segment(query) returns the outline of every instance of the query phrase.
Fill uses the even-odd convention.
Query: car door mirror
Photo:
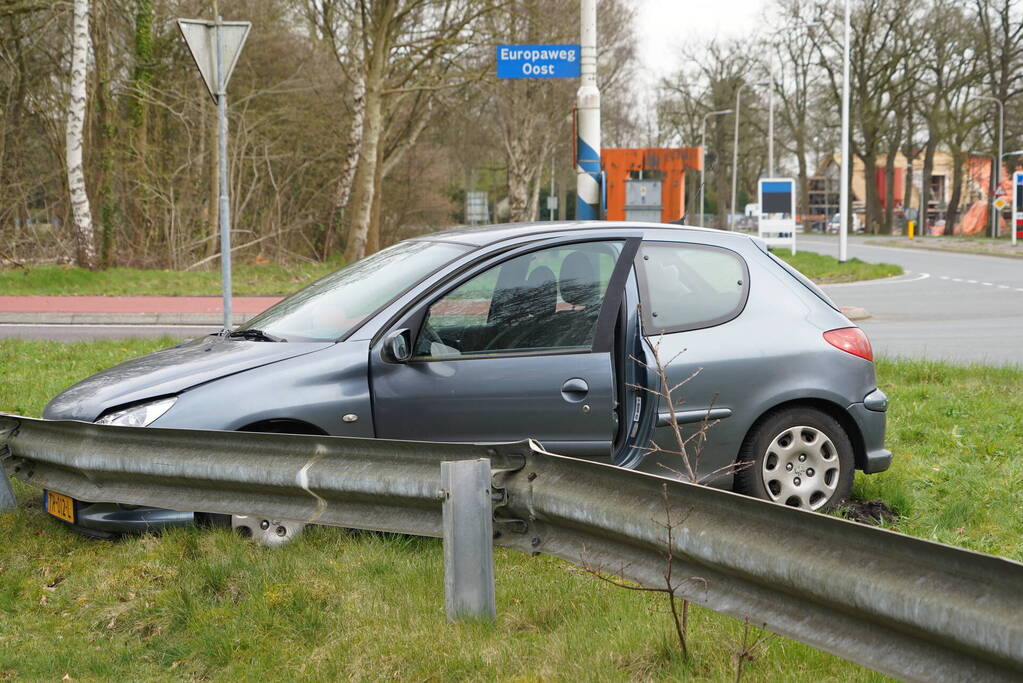
[[[409,329],[399,329],[390,334],[386,339],[383,349],[383,353],[386,360],[397,363],[406,363],[412,358],[411,333]]]

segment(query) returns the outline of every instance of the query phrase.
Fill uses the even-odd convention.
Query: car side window
[[[723,323],[737,316],[744,306],[748,295],[748,271],[745,263],[739,255],[727,249],[702,245],[667,242],[644,242],[640,247],[637,258],[639,268],[644,325],[647,335],[704,328]]]
[[[593,344],[597,319],[609,281],[623,245],[619,240],[561,245],[512,258],[468,280],[431,306],[417,337],[414,356],[418,358],[438,358],[545,351],[558,352],[588,349]]]

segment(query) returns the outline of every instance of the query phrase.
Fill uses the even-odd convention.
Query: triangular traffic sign
[[[218,25],[214,21],[178,19],[177,23],[204,82],[215,103],[221,88],[226,89],[241,50],[251,27],[251,22],[222,22]],[[222,83],[218,83],[217,41],[218,27],[220,42],[220,52],[223,74]]]

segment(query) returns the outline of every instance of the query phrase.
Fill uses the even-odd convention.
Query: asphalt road
[[[863,307],[873,315],[858,323],[868,334],[877,355],[996,364],[1023,364],[1023,262],[1008,258],[905,249],[864,244],[867,238],[855,237],[849,240],[849,256],[866,261],[894,263],[903,267],[906,273],[898,278],[826,286],[822,288],[840,305]],[[837,237],[805,236],[798,240],[799,249],[837,256]]]
[[[873,316],[858,323],[868,334],[878,355],[970,362],[1023,365],[1023,262],[1007,258],[904,249],[864,244],[865,237],[850,238],[849,255],[866,261],[895,263],[907,270],[905,275],[891,279],[827,286],[823,287],[839,305],[864,307]],[[158,337],[189,338],[217,331],[217,326],[158,325],[0,324],[0,336],[65,341],[135,337]],[[799,249],[837,255],[837,237],[800,236]]]
[[[17,338],[50,340],[66,342],[133,337],[160,337],[166,335],[176,339],[192,338],[219,331],[219,327],[213,326],[107,324],[103,325],[77,324],[0,324],[0,338]]]

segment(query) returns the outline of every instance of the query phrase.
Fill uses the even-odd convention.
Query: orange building
[[[601,154],[602,168],[606,177],[606,219],[613,221],[630,220],[660,222],[668,222],[681,219],[685,213],[685,175],[687,171],[699,171],[701,162],[700,148],[696,147],[686,148],[672,148],[602,149]]]

